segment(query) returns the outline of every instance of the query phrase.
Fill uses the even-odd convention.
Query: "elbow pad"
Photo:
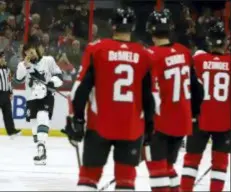
[[[54,83],[54,86],[55,88],[60,87],[63,85],[63,81],[57,76],[53,76],[50,81]]]

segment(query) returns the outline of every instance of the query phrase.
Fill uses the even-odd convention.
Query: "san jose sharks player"
[[[15,80],[20,83],[25,82],[25,86],[27,103],[27,109],[26,120],[33,124],[32,131],[35,143],[37,143],[37,154],[34,158],[35,165],[45,165],[47,156],[46,151],[46,142],[48,135],[50,125],[50,121],[52,117],[53,113],[54,103],[54,90],[59,87],[63,85],[62,75],[62,71],[57,65],[53,57],[51,56],[42,56],[40,49],[40,44],[29,43],[23,46],[23,52],[24,60],[18,64],[15,76]]]

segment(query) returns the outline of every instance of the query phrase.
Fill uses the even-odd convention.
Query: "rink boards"
[[[26,136],[31,135],[31,124],[27,122],[26,121],[25,116],[26,118],[26,104],[25,91],[23,90],[14,90],[14,95],[12,101],[12,111],[15,124],[15,125],[17,129],[23,129],[22,134]],[[55,104],[53,118],[51,125],[50,135],[53,136],[63,136],[63,134],[59,132],[65,126],[66,120],[66,116],[68,113],[68,100],[56,93],[55,97]],[[5,127],[3,121],[2,114],[0,111],[0,135],[5,134],[6,134],[4,127]],[[69,93],[67,92],[61,92],[66,95]]]

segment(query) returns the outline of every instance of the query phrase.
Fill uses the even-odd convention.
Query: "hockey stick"
[[[58,94],[66,99],[68,99],[68,96],[65,95],[59,91],[55,89],[52,89],[48,87],[47,88],[49,91],[58,93]],[[37,81],[43,84],[43,85],[47,86],[45,82],[32,75],[31,76],[32,78]]]
[[[198,185],[209,172],[210,171],[212,167],[210,167],[203,173],[205,174],[201,175],[201,177],[195,182],[194,187]],[[115,179],[112,180],[105,185],[101,188],[100,187],[99,191],[103,191],[107,189],[108,189],[109,186],[115,182]]]
[[[79,168],[81,167],[81,159],[79,150],[79,146],[77,142],[73,141],[72,143],[72,141],[68,139],[70,144],[76,149],[76,155]],[[61,133],[62,133],[66,135],[67,137],[67,134],[65,130],[63,129],[62,128]]]
[[[115,179],[114,179],[112,180],[99,189],[98,191],[103,191],[107,189],[109,189],[107,188],[115,182]]]
[[[212,166],[211,166],[203,173],[205,174],[201,175],[201,177],[195,182],[194,186],[197,186],[202,180],[209,172],[212,168]]]

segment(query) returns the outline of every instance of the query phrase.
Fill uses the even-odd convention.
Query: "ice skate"
[[[21,135],[21,130],[15,129],[14,132],[9,135],[11,139],[15,139],[16,137]]]
[[[37,165],[46,165],[46,160],[47,158],[46,153],[46,149],[45,145],[40,143],[37,147],[38,153],[34,158],[34,164]]]

